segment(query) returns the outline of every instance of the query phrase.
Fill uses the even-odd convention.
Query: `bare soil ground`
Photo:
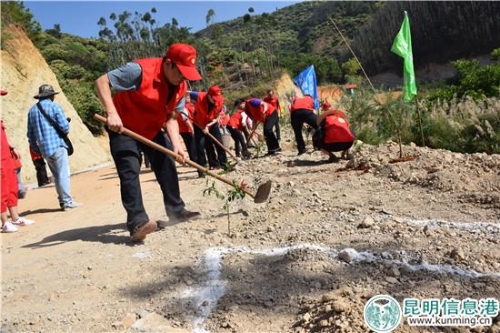
[[[297,157],[292,139],[283,143],[284,153],[275,157],[261,157],[239,163],[236,171],[224,176],[236,180],[244,179],[253,186],[269,179],[274,183],[268,203],[256,204],[249,197],[229,203],[229,218],[222,206],[226,202],[203,193],[213,183],[223,195],[231,188],[211,178],[197,179],[195,169],[179,167],[182,196],[189,209],[202,211],[202,218],[188,223],[176,224],[148,236],[144,244],[131,246],[125,226],[125,214],[119,199],[119,184],[114,167],[109,165],[72,176],[72,190],[77,201],[84,202],[84,207],[64,212],[59,211],[55,191],[52,186],[30,190],[26,198],[20,201],[20,212],[37,223],[12,234],[2,234],[2,332],[368,332],[363,319],[363,305],[375,294],[388,294],[400,301],[404,298],[500,298],[500,156],[480,154],[467,155],[410,146],[404,147],[405,154],[417,155],[416,161],[389,163],[399,152],[398,146],[390,142],[379,147],[364,145],[353,160],[328,165],[319,151]],[[166,219],[159,188],[151,172],[145,168],[141,177],[145,204],[151,217]],[[471,328],[441,327],[410,328],[405,322],[395,332],[470,332]],[[492,327],[476,327],[473,332],[500,332],[500,319],[497,315]]]

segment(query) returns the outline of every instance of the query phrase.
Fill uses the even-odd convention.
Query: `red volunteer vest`
[[[230,118],[227,125],[235,129],[242,130],[243,130],[242,118],[242,114],[244,111],[240,109],[238,109]]]
[[[324,129],[325,133],[324,142],[328,144],[329,143],[347,142],[351,142],[355,139],[349,128],[349,122],[345,119],[334,115],[326,116]]]
[[[161,129],[168,118],[184,95],[187,89],[186,83],[182,82],[177,86],[172,88],[174,89],[171,100],[167,101],[169,86],[163,74],[162,65],[162,58],[149,58],[134,61],[141,66],[142,72],[142,81],[140,87],[135,91],[131,91],[117,92],[114,96],[113,100],[124,126],[129,129],[149,139],[153,139]]]
[[[177,119],[179,128],[179,133],[192,133],[192,132],[191,128],[185,123],[190,120],[184,121],[184,120],[181,114],[177,115]],[[193,119],[194,109],[194,105],[191,103],[187,103],[186,102],[185,107],[187,109],[189,118]]]
[[[261,100],[261,104],[265,104],[264,103],[268,105],[268,109],[266,113],[264,113],[264,109],[263,105],[262,105],[258,107],[251,105],[250,101],[255,100],[259,100],[257,99],[250,99],[245,102],[245,110],[244,110],[250,119],[255,122],[259,122],[264,123],[266,122],[268,117],[276,110],[272,105]]]
[[[290,112],[293,112],[299,109],[304,109],[312,111],[314,110],[314,99],[309,96],[305,96],[301,98],[296,98],[293,102],[290,109]]]
[[[267,96],[263,99],[263,101],[268,103],[275,107],[276,109],[278,106],[278,98],[277,100],[276,96],[271,97]]]
[[[213,105],[209,110],[209,106],[208,93],[206,92],[199,92],[197,100],[195,104],[195,110],[194,119],[195,123],[199,125],[200,127],[205,128],[207,124],[218,117],[222,109],[223,105]]]

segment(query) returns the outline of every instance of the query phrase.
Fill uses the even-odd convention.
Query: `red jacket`
[[[299,97],[294,100],[290,108],[290,112],[293,112],[299,109],[304,109],[312,111],[314,111],[314,99],[310,96],[305,96],[301,98],[299,98]]]
[[[0,146],[1,159],[2,161],[6,161],[11,160],[12,156],[9,143],[7,137],[3,120],[1,122],[1,136],[0,140],[1,148]]]
[[[267,119],[276,109],[272,105],[261,100],[256,98],[252,98],[245,101],[245,111],[248,116],[252,121],[257,122],[266,123]],[[264,106],[267,105],[267,111],[264,111]]]
[[[195,109],[194,120],[196,124],[203,128],[209,123],[218,117],[223,107],[223,103],[210,105],[208,98],[208,92],[199,92],[198,95],[197,100],[195,104]]]
[[[324,133],[325,131],[324,139],[324,143],[330,143],[351,142],[355,139],[349,128],[349,122],[345,119],[341,117],[334,115],[330,115],[325,118]]]
[[[167,97],[169,94],[169,85],[163,74],[162,65],[162,58],[149,58],[134,61],[142,67],[142,81],[140,87],[135,91],[131,91],[117,92],[114,96],[113,100],[124,126],[129,129],[149,139],[153,139],[163,127],[169,116],[175,109],[177,105],[184,95],[187,89],[187,84],[183,82],[176,86],[171,99],[167,102]]]

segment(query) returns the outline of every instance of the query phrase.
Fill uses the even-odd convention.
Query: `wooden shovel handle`
[[[150,140],[134,132],[123,127],[122,129],[122,133],[140,142],[149,147],[168,155],[172,157],[176,160],[180,157],[177,153]],[[188,159],[187,158],[186,164],[190,165],[198,170],[227,184],[234,187],[235,186],[233,182],[215,173]],[[106,124],[106,118],[98,114],[94,114],[93,118]],[[239,187],[241,190],[253,198],[255,198],[253,193],[251,193],[248,189]]]

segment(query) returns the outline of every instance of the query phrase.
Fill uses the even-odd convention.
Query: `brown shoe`
[[[157,225],[156,221],[152,220],[150,220],[139,226],[135,227],[135,228],[131,236],[131,241],[134,243],[138,242],[142,242],[146,237],[146,235],[153,232],[157,229]]]

